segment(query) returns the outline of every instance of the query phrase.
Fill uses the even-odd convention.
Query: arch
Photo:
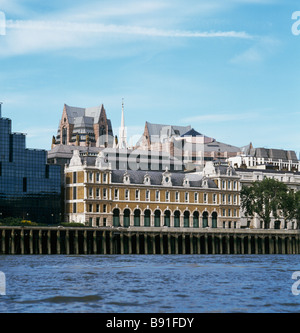
[[[140,219],[141,213],[140,208],[139,210],[138,208],[134,210],[134,226],[140,226]]]
[[[274,223],[274,229],[280,229],[281,221],[280,220],[276,220]]]
[[[189,224],[190,216],[190,212],[186,210],[183,215],[184,215],[184,227],[188,227],[190,226]]]
[[[154,212],[154,226],[156,227],[160,227],[161,211],[158,209],[157,208]]]
[[[124,218],[124,222],[123,223],[124,227],[129,227],[130,225],[130,213],[131,215],[130,209],[126,208],[127,209],[124,209],[123,213],[124,217],[122,218]]]
[[[208,212],[206,211],[204,211],[202,215],[202,227],[204,228],[208,227]]]
[[[212,228],[217,228],[217,219],[218,215],[217,212],[213,212],[212,215]]]
[[[115,227],[119,227],[120,225],[120,210],[117,208],[116,207],[113,211],[113,226]]]
[[[169,211],[168,209],[164,211],[164,226],[170,227],[170,218],[171,214],[170,209]]]
[[[194,211],[193,214],[193,227],[195,228],[199,228],[199,211]]]
[[[147,208],[144,212],[144,226],[146,227],[150,227],[151,211],[148,209]]]
[[[180,216],[181,214],[179,210],[175,210],[174,213],[174,227],[180,227]]]

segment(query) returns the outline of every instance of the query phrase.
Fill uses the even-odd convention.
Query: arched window
[[[118,208],[115,208],[113,211],[113,226],[115,227],[119,227],[120,225],[120,212]]]
[[[193,227],[195,228],[199,228],[199,212],[197,211],[196,210],[193,214]]]
[[[276,220],[274,223],[274,228],[276,229],[280,229],[281,221],[280,220]]]
[[[208,212],[204,211],[206,212],[203,212],[202,217],[202,224],[203,228],[209,227],[208,226]]]
[[[164,226],[170,227],[170,216],[171,214],[169,210],[166,210],[164,213]]]
[[[146,227],[150,227],[150,223],[151,211],[148,209],[147,208],[144,212],[144,226]]]
[[[155,210],[154,215],[154,226],[156,227],[160,227],[160,220],[161,214],[160,210]]]
[[[184,214],[184,227],[189,227],[189,219],[190,215],[189,211],[185,211]]]
[[[62,144],[65,145],[67,144],[67,128],[64,127],[62,130]]]
[[[130,225],[130,211],[129,209],[125,209],[124,212],[124,227],[129,227]]]
[[[212,228],[217,228],[217,212],[213,212],[212,215]]]
[[[140,217],[141,213],[139,209],[135,209],[134,214],[134,226],[140,226]]]
[[[178,210],[174,212],[174,227],[180,227],[180,210],[179,212]]]

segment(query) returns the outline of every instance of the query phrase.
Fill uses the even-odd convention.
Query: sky
[[[300,23],[296,12],[300,10],[299,1],[293,0],[152,0],[89,0],[85,1],[73,0],[0,0],[0,98],[2,102],[2,116],[12,119],[13,132],[27,133],[27,148],[51,149],[51,136],[56,135],[64,104],[80,107],[91,107],[103,104],[113,125],[114,133],[118,135],[121,118],[122,98],[124,98],[125,123],[129,143],[134,144],[143,133],[145,122],[175,125],[190,125],[199,132],[222,142],[240,147],[253,143],[253,147],[260,147],[293,150],[300,156]]]

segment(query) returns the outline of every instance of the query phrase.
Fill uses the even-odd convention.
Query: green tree
[[[245,212],[245,216],[254,216],[255,212],[264,222],[265,228],[269,228],[272,215],[276,219],[278,218],[283,208],[284,199],[288,193],[288,189],[287,185],[278,181],[270,178],[266,178],[262,181],[257,181],[253,183],[249,186],[244,186],[241,191],[241,205]]]

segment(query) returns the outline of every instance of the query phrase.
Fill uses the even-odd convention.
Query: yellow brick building
[[[80,222],[92,226],[154,228],[239,228],[240,204],[239,192],[240,188],[239,177],[231,167],[219,165],[207,164],[202,173],[195,173],[150,171],[112,170],[108,167],[103,167],[96,161],[91,162],[77,153],[65,169],[65,181],[66,185],[65,204],[66,220],[70,222]]]

